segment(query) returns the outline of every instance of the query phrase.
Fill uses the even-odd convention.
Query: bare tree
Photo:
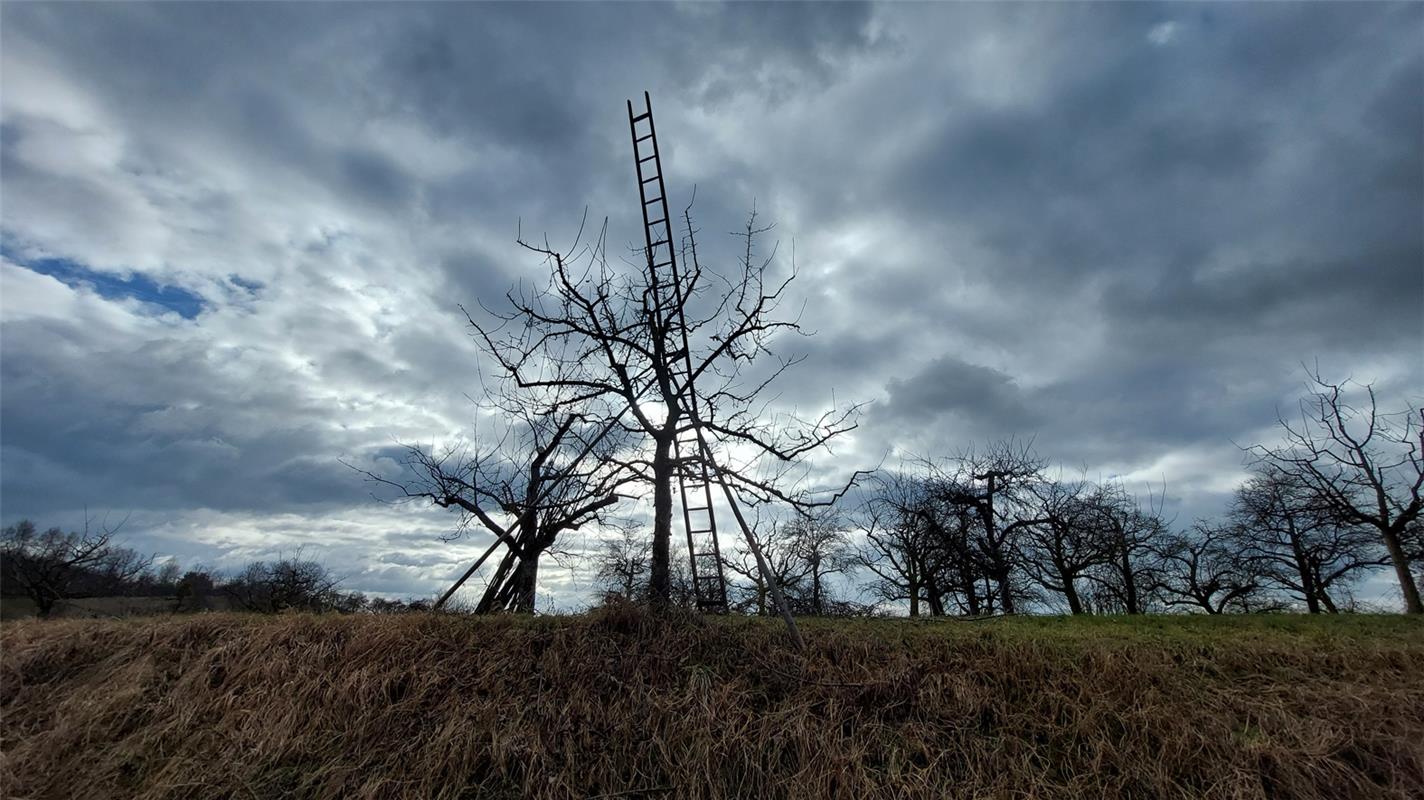
[[[923,480],[900,472],[882,471],[872,475],[864,491],[867,496],[857,515],[862,541],[856,560],[871,576],[862,588],[880,602],[907,602],[910,617],[920,617],[922,601],[937,594],[927,584],[932,585],[938,555],[938,543],[916,515],[926,495]]]
[[[1252,569],[1250,560],[1241,557],[1234,546],[1235,533],[1227,526],[1197,522],[1189,533],[1164,537],[1153,547],[1163,564],[1158,585],[1168,606],[1187,606],[1199,608],[1210,614],[1220,614],[1233,607],[1243,611],[1250,611],[1250,600],[1261,592],[1262,586]]]
[[[1049,480],[1030,486],[1030,492],[1037,500],[1036,521],[1026,527],[1023,544],[1023,566],[1032,579],[1047,590],[1063,595],[1073,615],[1088,613],[1081,595],[1080,586],[1092,569],[1108,563],[1112,556],[1112,538],[1106,535],[1097,506],[1093,501],[1094,489],[1085,481]]]
[[[590,417],[602,409],[601,424],[617,427],[638,441],[606,459],[653,487],[653,528],[649,591],[656,602],[667,602],[671,593],[669,564],[674,478],[691,465],[674,458],[674,439],[691,425],[699,425],[718,455],[714,473],[746,502],[785,501],[803,510],[816,503],[799,483],[801,458],[825,447],[836,436],[853,428],[856,407],[828,410],[810,419],[768,412],[767,387],[800,359],[776,357],[771,348],[775,337],[802,332],[798,320],[776,317],[796,268],[780,279],[773,277],[774,253],[758,258],[755,244],[768,229],[757,225],[754,211],[740,234],[742,245],[737,267],[725,275],[705,268],[699,259],[689,207],[680,273],[669,274],[650,263],[645,249],[633,269],[618,269],[606,256],[606,223],[596,242],[581,249],[576,238],[570,258],[548,245],[519,244],[547,259],[552,278],[545,286],[508,292],[509,311],[491,312],[497,321],[492,326],[469,319],[500,368],[520,389],[554,388],[563,393],[555,409],[579,408]],[[691,419],[691,393],[697,393],[698,419]]]
[[[804,553],[795,523],[776,522],[764,525],[752,524],[752,534],[761,553],[760,564],[754,552],[744,549],[731,556],[724,553],[725,565],[728,570],[749,582],[744,587],[744,600],[738,605],[759,615],[777,613],[770,603],[772,581],[787,595],[794,596],[803,594],[803,582],[810,576],[811,566]],[[762,573],[761,563],[766,565],[768,574]]]
[[[1405,528],[1401,536],[1401,548],[1409,561],[1413,566],[1416,585],[1424,584],[1424,520],[1417,518]]]
[[[649,549],[634,527],[628,526],[620,529],[618,536],[603,541],[594,561],[596,579],[599,583],[601,594],[615,594],[627,600],[634,601],[646,595],[649,566]]]
[[[925,465],[936,478],[938,493],[942,500],[971,510],[977,516],[976,547],[984,571],[996,588],[993,598],[1003,613],[1012,614],[1016,612],[1016,597],[1021,594],[1016,568],[1020,536],[1023,530],[1039,522],[1032,509],[1030,488],[1041,481],[1043,462],[1032,450],[1031,444],[1007,439],[992,442],[982,450],[970,449],[957,456],[952,473],[926,460]]]
[[[1361,526],[1341,523],[1302,482],[1267,465],[1259,465],[1257,474],[1236,491],[1232,512],[1238,537],[1236,545],[1242,555],[1255,561],[1262,576],[1303,601],[1310,613],[1337,612],[1340,595],[1348,595],[1349,584],[1365,571],[1388,563],[1376,534]]]
[[[1139,499],[1119,484],[1108,483],[1097,486],[1088,501],[1092,507],[1097,526],[1104,536],[1108,556],[1099,567],[1089,571],[1085,576],[1095,583],[1096,594],[1117,610],[1129,614],[1146,613],[1153,587],[1159,582],[1155,569],[1155,554],[1168,534],[1168,522],[1162,519],[1160,507],[1166,489],[1159,495],[1149,495],[1149,504],[1144,508]]]
[[[261,561],[251,562],[221,586],[222,591],[244,610],[268,613],[278,613],[289,609],[318,612],[335,608],[342,598],[338,588],[340,580],[318,561],[304,557],[300,548],[294,555],[279,558],[273,562]]]
[[[623,523],[616,526],[617,535],[602,540],[592,559],[597,588],[594,599],[605,601],[612,595],[630,602],[643,602],[648,596],[650,553],[648,532],[637,524]],[[674,607],[690,609],[696,608],[696,598],[685,549],[675,542],[670,561],[670,593],[669,604]]]
[[[877,472],[867,486],[868,497],[859,516],[865,541],[857,560],[873,576],[867,587],[885,600],[909,600],[911,613],[918,616],[922,602],[934,616],[956,612],[973,616],[1000,611],[1007,581],[1011,602],[1028,597],[1017,575],[1020,553],[1001,550],[1007,543],[1018,548],[1017,538],[1035,519],[1020,514],[1029,506],[1008,507],[996,480],[995,534],[987,534],[984,522],[988,496],[959,465],[916,459],[907,470]],[[1007,572],[1001,568],[1006,560],[1011,565]]]
[[[561,405],[558,396],[495,391],[490,393],[492,406],[509,421],[498,440],[489,447],[453,446],[439,452],[419,446],[407,446],[402,462],[403,472],[396,479],[362,469],[368,479],[398,489],[404,499],[419,498],[461,514],[456,537],[476,524],[495,536],[495,542],[439,601],[443,604],[501,544],[507,549],[490,576],[475,613],[534,611],[540,558],[553,548],[561,535],[604,520],[604,513],[621,499],[616,490],[631,478],[606,462],[615,441],[591,429],[576,412],[553,410]]]
[[[1407,532],[1424,511],[1424,423],[1416,427],[1415,413],[1424,418],[1424,409],[1393,414],[1380,413],[1372,385],[1352,384],[1365,395],[1359,407],[1345,399],[1352,382],[1335,384],[1325,381],[1316,370],[1309,373],[1310,391],[1300,404],[1300,421],[1278,420],[1285,442],[1278,446],[1257,445],[1251,449],[1258,462],[1268,464],[1309,488],[1320,504],[1343,524],[1370,527],[1384,544],[1395,572],[1407,614],[1424,614],[1424,607],[1405,544]]]
[[[23,520],[4,529],[0,536],[0,580],[8,589],[17,588],[35,603],[38,616],[48,617],[58,602],[78,595],[115,593],[148,572],[153,559],[115,544],[113,538],[119,526],[92,531],[87,518],[83,532],[65,532],[57,527],[40,532],[30,520]]]
[[[175,593],[175,611],[194,610],[203,610],[209,607],[209,599],[214,593],[216,583],[213,577],[213,570],[203,566],[196,566],[183,574],[176,584]]]
[[[802,604],[807,612],[817,616],[826,614],[833,604],[833,597],[827,585],[828,576],[845,572],[853,563],[842,521],[836,516],[823,513],[812,516],[795,518],[788,523],[793,541],[793,548],[806,565],[806,585]]]

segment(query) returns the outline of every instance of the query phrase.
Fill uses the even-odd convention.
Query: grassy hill
[[[0,625],[0,773],[6,798],[95,797],[602,797],[1327,798],[1424,796],[1424,623],[1400,617],[1172,617],[910,622],[906,620],[804,621],[809,647],[804,659],[789,651],[776,623],[743,619],[655,619],[625,607],[575,618],[473,619],[445,616],[250,616],[219,614],[146,620],[10,622]]]

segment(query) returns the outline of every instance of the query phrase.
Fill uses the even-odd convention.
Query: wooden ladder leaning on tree
[[[679,271],[660,153],[649,93],[643,92],[644,109],[638,114],[630,100],[626,102],[645,234],[647,268],[654,301],[653,314],[659,329],[667,331],[679,349],[670,375],[678,384],[676,394],[685,423],[674,436],[674,458],[697,609],[725,614],[727,607],[726,582],[713,504],[713,482],[718,483],[769,588],[776,605],[798,647],[805,646],[788,605],[740,509],[736,497],[717,466],[701,423],[684,310],[687,298],[682,295],[684,285]]]

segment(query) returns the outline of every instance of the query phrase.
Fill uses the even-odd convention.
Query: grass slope
[[[9,798],[110,797],[588,797],[1340,798],[1424,796],[1424,624],[1400,617],[1305,617],[1014,619],[975,622],[805,621],[809,653],[793,656],[775,623],[747,619],[657,620],[625,607],[576,618],[506,618],[210,615],[146,620],[19,622],[0,624],[0,793]]]

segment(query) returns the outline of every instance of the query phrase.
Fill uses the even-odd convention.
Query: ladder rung
[[[636,138],[634,142],[639,142],[647,140],[653,138],[653,134],[649,132],[649,134]]]
[[[664,198],[661,196],[657,196],[650,199],[644,201],[644,205],[649,205],[658,202],[662,201]]]
[[[710,528],[708,529],[693,530],[689,531],[692,534],[699,534],[710,533],[715,530]]]
[[[650,226],[661,224],[666,224],[668,220],[665,218],[649,221],[647,224]]]
[[[644,157],[638,159],[638,163],[643,163],[656,159],[658,154],[654,153],[654,154]]]
[[[667,244],[671,242],[667,239],[659,240],[651,243],[650,247],[654,248],[660,245]]]
[[[709,507],[690,507],[686,510],[689,512],[697,512],[709,510]]]
[[[642,184],[646,184],[659,179],[661,176],[656,174],[648,178],[643,179],[641,182]]]
[[[715,557],[718,555],[716,552],[710,551],[706,551],[695,554],[698,558]]]
[[[651,117],[651,112],[646,112],[632,118],[631,122],[635,123],[644,119]]]

